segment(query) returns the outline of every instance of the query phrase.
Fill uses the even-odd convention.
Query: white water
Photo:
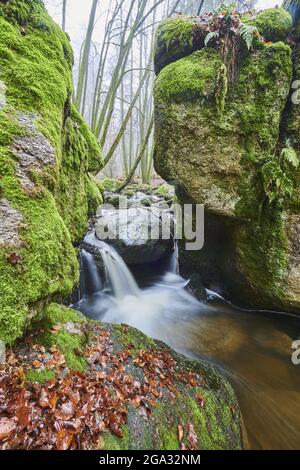
[[[167,267],[167,272],[151,287],[144,289],[140,289],[128,267],[118,253],[111,246],[101,241],[97,241],[97,248],[103,259],[106,275],[106,289],[95,290],[82,295],[81,300],[76,307],[91,318],[113,323],[125,323],[140,329],[147,334],[158,338],[159,324],[163,330],[166,321],[171,321],[174,315],[179,317],[192,316],[203,310],[203,305],[187,292],[185,288],[188,282],[176,274],[178,269],[175,253]],[[81,275],[85,278],[92,278],[96,267],[90,262],[93,256],[89,255],[88,259],[87,272]],[[86,280],[81,284],[86,285]],[[85,258],[87,253],[83,252]]]
[[[179,352],[196,359],[202,357],[216,363],[227,372],[235,389],[241,408],[251,448],[258,449],[298,449],[300,441],[300,369],[291,363],[291,343],[300,336],[300,318],[273,313],[241,311],[210,292],[210,301],[206,303],[197,302],[186,290],[187,281],[176,274],[175,262],[168,263],[154,276],[155,266],[148,266],[134,274],[140,288],[122,259],[107,245],[99,241],[97,246],[103,257],[106,268],[107,282],[102,290],[91,288],[91,284],[96,285],[94,276],[96,267],[92,256],[83,252],[86,270],[82,270],[83,299],[74,307],[91,318],[102,321],[128,324],[135,327],[154,338],[164,341]]]
[[[123,300],[127,296],[139,296],[140,290],[133,276],[126,265],[123,260],[117,252],[111,247],[103,242],[103,247],[98,249],[103,259],[107,275],[107,279],[111,284],[112,290],[114,295],[117,300]]]
[[[82,297],[88,293],[92,294],[92,293],[101,291],[102,285],[98,269],[94,261],[93,255],[83,250],[81,252],[81,257],[80,274],[81,272],[80,281],[80,296]],[[85,270],[88,274],[86,277],[84,274]]]

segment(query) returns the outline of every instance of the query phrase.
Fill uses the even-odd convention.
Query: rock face
[[[14,378],[21,363],[25,378],[24,386],[25,396],[34,411],[25,426],[22,420],[13,422],[15,433],[1,440],[1,448],[20,449],[78,449],[79,444],[81,449],[125,450],[234,449],[243,448],[240,411],[232,389],[226,378],[214,367],[204,362],[190,361],[179,355],[162,343],[154,341],[133,328],[122,325],[114,325],[89,322],[76,312],[52,303],[46,310],[43,317],[43,322],[30,338],[30,342],[20,343],[14,351],[14,364],[7,373],[2,369],[2,387],[9,387],[4,394],[7,405],[14,396],[20,394],[20,388],[15,385]],[[60,432],[56,432],[55,422],[60,424]],[[5,417],[11,424],[9,411]],[[63,421],[57,421],[64,412]],[[55,399],[48,403],[47,397]],[[39,434],[32,430],[41,429]],[[8,410],[16,408],[7,406]]]
[[[156,139],[155,165],[158,172],[165,180],[176,185],[178,197],[182,203],[190,202],[204,204],[206,208],[205,248],[197,254],[181,251],[181,264],[185,274],[199,272],[206,287],[218,290],[235,302],[247,306],[300,312],[300,281],[299,231],[300,223],[299,163],[300,147],[298,106],[293,106],[289,95],[293,77],[299,79],[298,61],[293,66],[291,47],[285,42],[292,25],[291,17],[284,9],[276,8],[243,19],[256,27],[268,41],[261,38],[254,41],[250,51],[242,50],[237,67],[236,77],[230,81],[228,67],[217,45],[209,42],[209,47],[182,48],[181,58],[168,56],[164,62],[161,56],[164,50],[163,43],[168,27],[166,22],[159,28],[157,47],[159,58],[158,71],[163,63],[168,63],[157,76],[155,88]],[[191,24],[191,19],[180,16],[181,27],[177,30],[178,48],[181,36],[180,29]],[[170,34],[175,31],[170,20]]]
[[[73,55],[68,38],[50,18],[40,0],[18,1],[1,2],[0,11],[0,226],[0,341],[11,342],[21,335],[27,321],[51,300],[69,295],[78,281],[79,272],[76,252],[72,243],[80,240],[86,230],[88,216],[94,212],[101,201],[101,194],[91,174],[101,169],[101,152],[95,139],[81,117],[71,105]]]

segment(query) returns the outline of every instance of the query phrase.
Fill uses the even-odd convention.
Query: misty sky
[[[85,0],[84,2],[81,0],[69,0],[67,22],[67,30],[71,37],[74,47],[78,46],[83,40],[90,10],[92,2],[92,0]],[[61,22],[61,0],[45,0],[45,3],[51,16],[59,23]],[[105,18],[107,9],[109,4],[109,0],[102,0],[99,2],[98,15],[98,23],[104,25]],[[275,6],[281,4],[281,0],[258,0],[256,8],[259,10]],[[101,37],[95,38],[97,42],[101,42]],[[102,30],[99,27],[97,31]]]

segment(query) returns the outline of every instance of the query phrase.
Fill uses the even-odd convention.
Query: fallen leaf
[[[14,421],[7,418],[0,418],[0,441],[4,440],[5,438],[9,437],[16,428],[16,424]]]
[[[179,443],[181,443],[183,438],[184,432],[184,430],[182,424],[179,424],[178,427],[178,437]]]
[[[56,440],[56,446],[57,450],[65,451],[68,450],[71,444],[73,439],[73,435],[68,433],[65,429],[63,429],[57,433]]]
[[[192,423],[188,423],[187,426],[187,439],[191,447],[191,450],[197,450],[198,438],[193,425]]]

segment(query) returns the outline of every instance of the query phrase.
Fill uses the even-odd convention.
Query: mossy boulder
[[[30,391],[32,383],[36,390],[40,383],[46,391],[49,383],[52,393],[62,381],[68,393],[63,400],[75,393],[81,401],[85,396],[85,389],[80,388],[77,373],[84,380],[88,380],[89,387],[99,386],[99,394],[95,411],[88,412],[88,399],[85,398],[87,415],[82,430],[78,429],[77,443],[82,440],[81,432],[93,423],[93,415],[102,416],[104,426],[99,433],[95,427],[91,427],[88,442],[88,449],[119,450],[177,450],[192,445],[192,449],[241,449],[243,445],[241,418],[238,404],[231,386],[223,374],[215,367],[201,361],[191,361],[176,353],[164,344],[153,340],[135,329],[124,325],[113,325],[87,321],[78,313],[54,303],[48,307],[43,316],[43,322],[38,324],[30,337],[19,343],[14,350],[16,360],[24,364],[25,388]],[[74,379],[77,390],[70,391]],[[47,422],[51,422],[50,409],[47,416]],[[117,424],[120,417],[122,425],[120,430]],[[60,405],[58,400],[55,405],[57,411]],[[61,335],[65,335],[65,341],[61,342]],[[65,430],[72,421],[71,416]],[[35,440],[30,443],[34,448]],[[105,390],[105,396],[100,394]],[[54,414],[59,412],[52,409]]]
[[[1,3],[0,12],[0,165],[0,213],[1,217],[0,242],[0,340],[10,343],[22,334],[26,323],[34,316],[52,299],[62,299],[71,293],[78,280],[79,275],[77,255],[72,243],[81,239],[86,229],[88,216],[93,213],[102,199],[101,193],[91,174],[101,169],[101,151],[94,137],[82,118],[71,104],[73,55],[68,36],[50,19],[41,0],[10,0]]]
[[[256,17],[254,23],[258,30],[261,35],[268,41],[276,42],[277,41],[285,41],[290,33],[292,28],[292,18],[289,12],[282,8],[270,8],[259,13]]]
[[[294,154],[294,150],[298,151],[297,142],[292,142],[288,132],[283,136],[283,117],[287,111],[293,73],[292,52],[290,46],[281,41],[272,43],[266,43],[239,58],[237,78],[233,81],[227,80],[227,70],[220,51],[216,47],[206,48],[195,52],[166,66],[158,75],[155,86],[155,109],[156,139],[155,162],[156,170],[165,180],[176,185],[179,200],[183,203],[193,202],[206,205],[205,248],[197,253],[185,252],[183,241],[180,245],[182,272],[187,275],[199,272],[206,287],[218,290],[239,305],[299,312],[300,308],[299,281],[300,277],[300,262],[298,254],[296,228],[299,223],[299,196],[298,192],[299,170],[296,156],[295,165],[284,167],[282,160],[285,153]],[[274,191],[271,196],[269,191],[275,181],[267,170],[276,169],[289,187],[286,194]],[[278,8],[274,12],[266,12],[286,18],[286,31],[291,28],[291,19]]]
[[[154,56],[155,72],[158,74],[166,65],[190,54],[195,51],[204,47],[205,34],[203,30],[200,18],[183,15],[177,15],[167,19],[160,24],[157,30],[156,37],[155,58]]]

